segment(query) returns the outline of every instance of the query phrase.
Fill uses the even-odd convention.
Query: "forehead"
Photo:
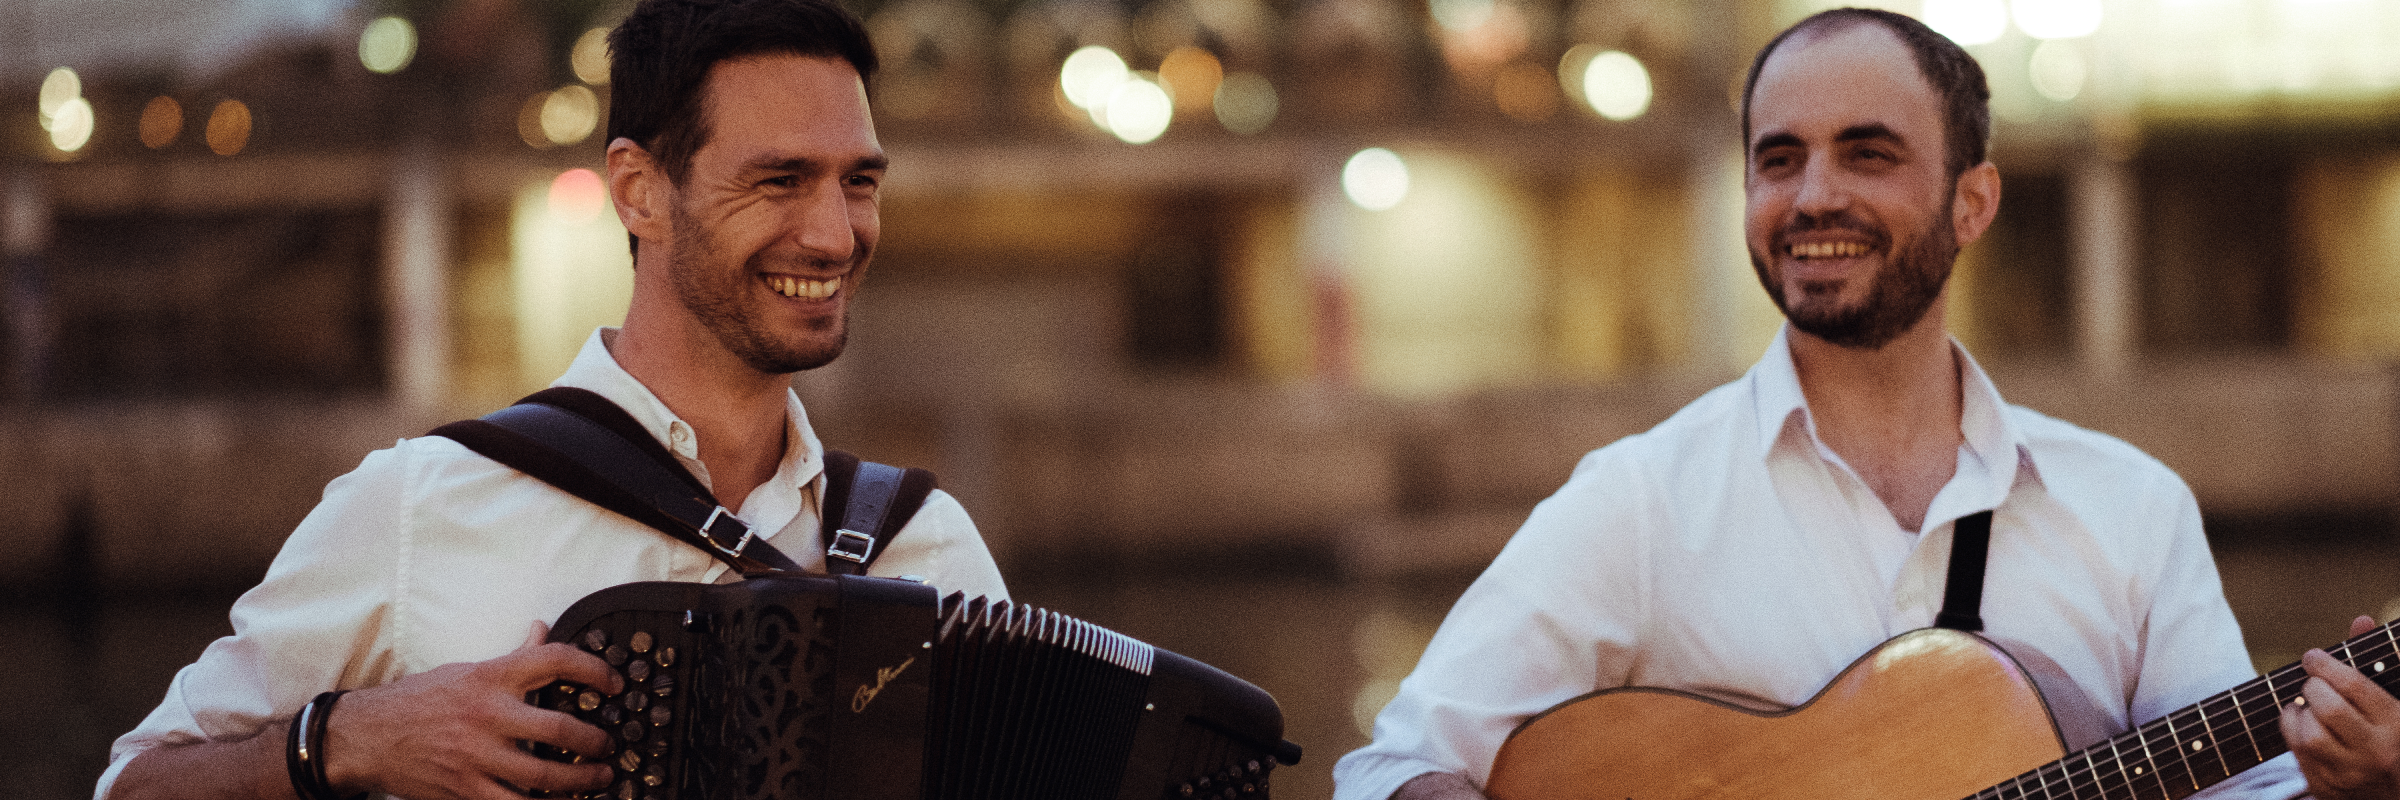
[[[702,97],[710,135],[702,150],[743,160],[767,155],[845,159],[865,157],[880,153],[870,116],[863,82],[849,62],[838,58],[769,53],[730,59],[714,65],[704,85]]]
[[[1895,34],[1876,24],[1854,24],[1837,29],[1803,32],[1784,41],[1763,65],[1751,96],[1751,126],[1753,143],[1768,134],[1787,133],[1813,139],[1814,135],[1865,124],[1880,124],[1907,137],[1938,141],[1942,105],[1938,94],[1923,76],[1910,51]]]

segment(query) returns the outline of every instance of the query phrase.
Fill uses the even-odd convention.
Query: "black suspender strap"
[[[586,390],[553,388],[478,419],[451,423],[430,433],[451,438],[485,456],[698,547],[746,575],[801,570],[799,564],[755,536],[748,526],[727,510],[621,409]],[[593,407],[593,400],[606,405],[606,412]],[[610,411],[624,420],[607,419]]]
[[[900,489],[904,472],[901,468],[874,462],[861,462],[852,481],[841,528],[827,535],[827,571],[834,574],[853,574],[864,567],[876,553],[877,536]]]
[[[1982,598],[1993,512],[1985,510],[1960,519],[1955,524],[1943,607],[1934,621],[1937,627],[1973,632],[1984,630],[1984,623],[1979,613]]]

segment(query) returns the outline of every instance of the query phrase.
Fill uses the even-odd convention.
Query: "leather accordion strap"
[[[883,529],[889,510],[900,491],[904,472],[901,468],[874,462],[861,462],[856,467],[840,528],[827,533],[827,572],[834,574],[860,574],[878,550],[878,535]]]
[[[1984,630],[1984,623],[1979,612],[1982,598],[1993,512],[1986,510],[1959,519],[1955,526],[1943,607],[1934,621],[1937,627],[1973,632]]]
[[[646,431],[614,404],[587,390],[556,386],[478,419],[449,423],[428,434],[452,438],[476,452],[700,548],[745,575],[804,570],[790,558],[753,535],[746,524],[732,515]]]

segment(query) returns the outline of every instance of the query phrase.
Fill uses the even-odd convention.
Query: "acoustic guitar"
[[[1892,638],[1848,667],[1807,703],[1785,711],[1759,711],[1670,690],[1635,687],[1603,690],[1568,701],[1522,724],[1501,747],[1485,792],[1497,800],[1690,800],[1700,798],[1930,800],[2030,798],[2088,800],[2183,798],[2287,751],[2279,727],[2279,707],[2296,700],[2307,676],[2296,663],[2084,749],[2068,754],[2035,682],[2012,657],[1982,636],[1946,629],[1922,629]],[[2390,690],[2400,681],[2400,639],[2395,622],[2326,650]]]

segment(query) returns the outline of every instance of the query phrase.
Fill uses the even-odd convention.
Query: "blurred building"
[[[884,242],[859,305],[852,354],[796,382],[828,442],[882,460],[930,466],[970,505],[1008,567],[1161,561],[1226,553],[1369,573],[1471,564],[1490,553],[1584,451],[1644,428],[1751,362],[1779,324],[1742,252],[1737,94],[1752,51],[1777,29],[1826,4],[1805,0],[887,0],[862,4],[887,65],[872,90],[893,169],[885,190]],[[95,565],[108,582],[234,583],[253,577],[324,483],[373,447],[499,405],[547,384],[592,328],[621,317],[630,261],[597,179],[608,90],[597,37],[626,7],[598,0],[372,0],[310,3],[5,0],[0,19],[0,500],[0,580],[43,579],[62,563]],[[2004,201],[1998,226],[1961,260],[1953,327],[2017,402],[2127,438],[2183,472],[2214,519],[2303,519],[2383,535],[2400,483],[2400,46],[2399,0],[1896,0],[1978,54],[1993,84]]]

